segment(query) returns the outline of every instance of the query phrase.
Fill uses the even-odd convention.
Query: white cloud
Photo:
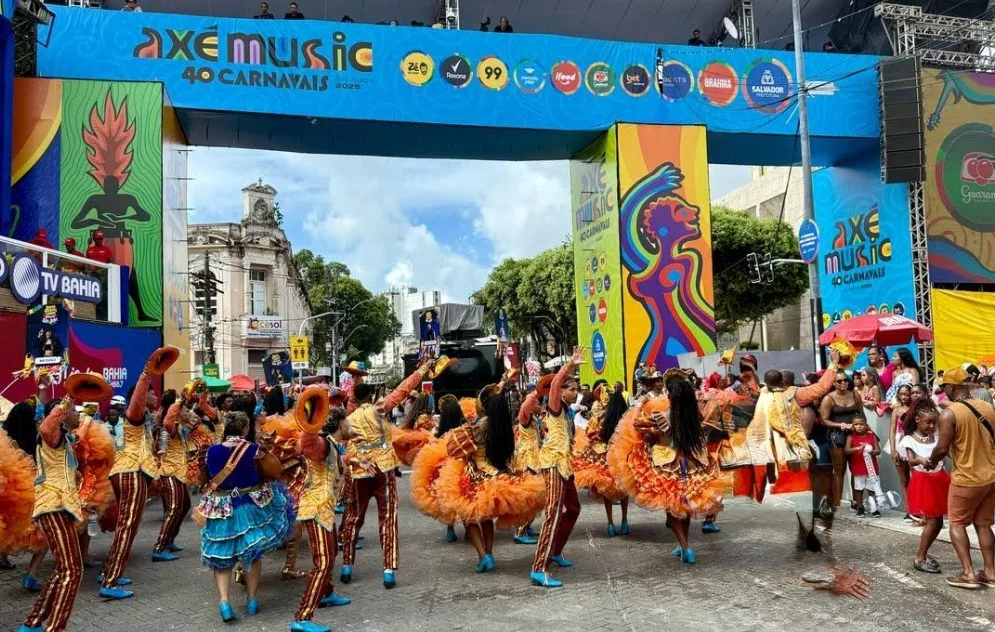
[[[375,291],[408,283],[423,289],[441,289],[452,301],[463,301],[484,282],[490,267],[506,257],[528,257],[559,243],[570,232],[570,197],[568,162],[511,162],[434,160],[308,155],[220,148],[198,149],[192,155],[190,172],[194,179],[190,188],[190,223],[240,221],[242,212],[241,188],[260,177],[276,188],[285,218],[284,225],[296,250],[306,248],[349,266],[354,275]],[[713,166],[710,173],[713,197],[748,180],[748,167]],[[448,213],[427,223],[437,226],[448,218],[473,227],[472,231],[446,244],[416,217],[429,218],[431,213]],[[494,253],[490,260],[481,260],[480,252]]]

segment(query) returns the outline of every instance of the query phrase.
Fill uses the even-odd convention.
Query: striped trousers
[[[40,515],[36,520],[56,563],[56,567],[49,578],[25,621],[25,626],[32,628],[41,628],[44,622],[48,620],[47,632],[60,632],[66,629],[83,575],[83,563],[76,526],[76,519],[66,510]]]
[[[112,545],[105,564],[103,587],[114,587],[124,571],[130,558],[131,548],[140,526],[148,495],[149,477],[140,471],[115,474],[110,478],[115,491],[118,503],[118,515]]]
[[[399,558],[396,474],[393,470],[387,473],[379,472],[372,478],[352,479],[352,493],[347,505],[342,528],[343,550],[344,555],[343,564],[349,566],[354,565],[357,537],[363,525],[370,500],[375,498],[377,505],[380,544],[383,552],[383,566],[385,570],[397,570]]]
[[[546,493],[545,518],[541,528],[535,555],[532,571],[545,573],[553,556],[560,555],[572,531],[580,512],[579,499],[573,477],[564,480],[555,468],[542,470],[545,483]]]
[[[162,526],[153,550],[157,552],[164,552],[167,546],[175,540],[185,519],[191,508],[191,499],[186,485],[173,476],[164,476],[159,479],[161,483],[165,513]]]
[[[309,546],[312,556],[313,568],[310,572],[295,620],[300,621],[310,621],[322,598],[332,592],[334,587],[332,581],[334,562],[337,550],[336,536],[334,531],[329,531],[313,520],[302,521],[309,537]]]

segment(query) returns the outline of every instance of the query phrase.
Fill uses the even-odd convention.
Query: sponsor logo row
[[[649,93],[651,85],[657,84],[661,96],[670,102],[679,101],[697,90],[712,105],[723,107],[733,103],[741,93],[749,106],[770,113],[776,113],[787,107],[794,92],[790,72],[784,64],[773,58],[756,59],[741,77],[730,65],[722,61],[710,61],[696,74],[684,63],[672,60],[661,64],[656,82],[646,65],[636,63],[629,65],[619,74],[606,62],[595,62],[583,70],[574,61],[562,60],[547,68],[539,61],[529,58],[521,59],[512,69],[496,55],[481,58],[474,67],[468,57],[455,53],[437,63],[430,55],[421,51],[411,51],[401,62],[402,77],[410,84],[420,88],[437,77],[456,88],[467,88],[475,78],[488,90],[502,90],[512,82],[525,94],[536,94],[549,85],[564,95],[574,95],[584,86],[594,96],[609,96],[618,87],[630,96],[639,97]]]

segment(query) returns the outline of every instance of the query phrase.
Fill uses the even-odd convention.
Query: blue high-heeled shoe
[[[19,627],[17,632],[43,632],[43,627],[30,627],[25,624],[23,624]]]
[[[548,573],[534,572],[530,572],[530,578],[533,585],[552,588],[558,587],[562,587],[563,583],[549,576]]]
[[[386,569],[383,573],[382,580],[383,578],[383,584],[386,589],[391,589],[395,587],[397,582],[396,581],[395,571],[390,569]]]
[[[552,562],[556,564],[559,568],[568,568],[574,565],[567,560],[561,555],[551,557]]]
[[[688,547],[686,550],[685,548],[681,557],[681,562],[685,564],[696,564],[696,557],[694,552],[692,548]]]
[[[475,568],[475,572],[480,573],[487,572],[488,569],[486,560],[486,556],[481,559],[478,563]]]
[[[608,524],[606,528],[606,531],[607,537],[612,538],[616,537],[616,529],[614,525],[615,524]]]
[[[31,592],[40,592],[43,587],[32,575],[27,573],[23,576],[21,584],[22,588]]]
[[[344,565],[341,570],[340,579],[341,583],[347,584],[351,582],[353,573],[352,566]]]
[[[249,598],[246,603],[246,611],[247,615],[252,616],[258,614],[259,610],[259,603],[257,598]]]
[[[224,623],[232,622],[236,618],[233,610],[229,602],[225,601],[219,602],[219,613],[221,618]]]
[[[496,565],[492,554],[489,553],[485,555],[484,561],[487,563],[487,570],[489,571],[494,569]]]
[[[454,543],[458,541],[458,538],[454,528],[448,527],[446,533],[446,543]]]
[[[623,520],[620,526],[620,531],[619,531],[621,535],[626,536],[630,534],[630,529],[627,520]]]
[[[513,536],[513,541],[518,544],[527,545],[533,545],[537,544],[538,540],[534,538],[527,535],[521,536],[517,534]]]
[[[683,549],[679,546],[677,547],[671,551],[671,555],[674,557],[681,558],[683,555]]]
[[[316,623],[312,621],[294,621],[290,623],[289,628],[292,632],[331,632],[332,628],[326,625]]]
[[[352,602],[351,598],[341,596],[333,592],[329,595],[321,599],[319,603],[319,607],[336,607],[348,605]]]
[[[720,527],[714,522],[706,522],[702,524],[701,530],[703,534],[710,534],[717,533],[721,531]]]

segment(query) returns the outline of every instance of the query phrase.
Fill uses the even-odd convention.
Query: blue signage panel
[[[821,170],[813,174],[813,190],[816,216],[820,229],[818,260],[822,306],[822,325],[825,330],[843,319],[870,313],[895,313],[915,319],[909,213],[908,184],[884,184],[880,182],[880,166],[876,156],[870,156],[859,162]]]
[[[803,221],[798,230],[798,238],[801,257],[805,262],[810,264],[814,262],[818,256],[819,246],[819,232],[816,223],[811,220],[807,219]]]
[[[485,33],[316,21],[251,20],[169,14],[132,13],[53,7],[58,15],[49,45],[38,50],[39,76],[163,82],[172,103],[180,109],[289,115],[306,117],[572,132],[605,130],[615,122],[706,125],[712,133],[794,136],[797,128],[793,56],[788,52],[614,42],[535,34],[500,36]],[[879,129],[874,56],[806,54],[808,79],[826,83],[809,101],[812,136],[877,139]],[[305,136],[306,118],[285,132]],[[91,63],[78,63],[80,50],[86,50]],[[752,151],[748,141],[741,151]]]

